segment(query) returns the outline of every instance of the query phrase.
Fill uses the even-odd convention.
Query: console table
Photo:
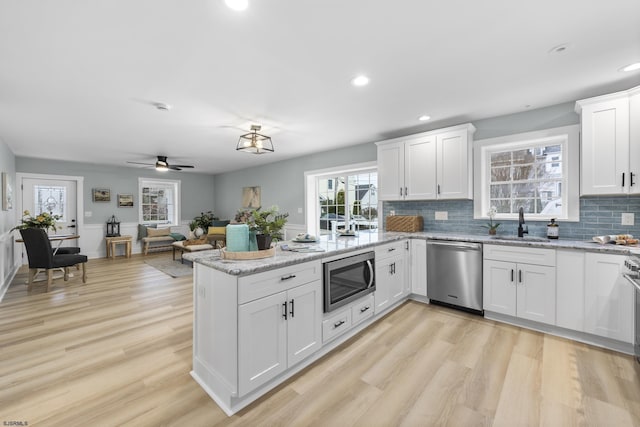
[[[115,258],[115,253],[117,245],[121,244],[125,246],[124,254],[127,258],[131,258],[132,236],[128,235],[120,236],[106,237],[106,258]]]

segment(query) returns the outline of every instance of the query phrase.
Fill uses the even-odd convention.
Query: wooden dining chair
[[[60,254],[53,255],[52,247],[49,238],[44,229],[34,228],[20,229],[21,236],[24,242],[28,258],[29,265],[28,284],[28,290],[31,290],[36,273],[40,269],[46,270],[47,276],[47,293],[53,281],[53,269],[64,268],[64,280],[67,281],[69,276],[69,267],[80,264],[82,265],[82,277],[83,283],[86,283],[86,268],[87,256],[78,254]]]

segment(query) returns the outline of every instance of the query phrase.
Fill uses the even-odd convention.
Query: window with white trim
[[[180,221],[180,181],[174,180],[164,180],[139,178],[139,223],[144,224],[179,225]]]
[[[547,220],[551,218],[562,220],[577,221],[579,216],[578,171],[578,138],[576,125],[567,127],[478,141],[475,149],[476,185],[474,195],[474,218],[486,218],[489,210],[496,209],[496,219],[517,219],[520,206],[529,220]]]

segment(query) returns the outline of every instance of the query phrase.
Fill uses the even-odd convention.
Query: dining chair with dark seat
[[[30,291],[38,269],[45,269],[47,273],[47,293],[53,281],[53,269],[64,268],[64,280],[67,281],[69,276],[69,267],[80,264],[82,265],[82,281],[86,284],[86,268],[87,256],[78,254],[59,254],[53,255],[53,250],[49,238],[44,229],[34,228],[20,229],[20,231],[27,253],[29,263],[28,290]]]

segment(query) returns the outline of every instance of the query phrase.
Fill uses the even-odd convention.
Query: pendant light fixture
[[[236,149],[238,151],[243,151],[255,154],[263,154],[267,152],[274,152],[274,149],[272,141],[270,137],[257,133],[261,129],[261,125],[251,125],[251,132],[240,136]]]

